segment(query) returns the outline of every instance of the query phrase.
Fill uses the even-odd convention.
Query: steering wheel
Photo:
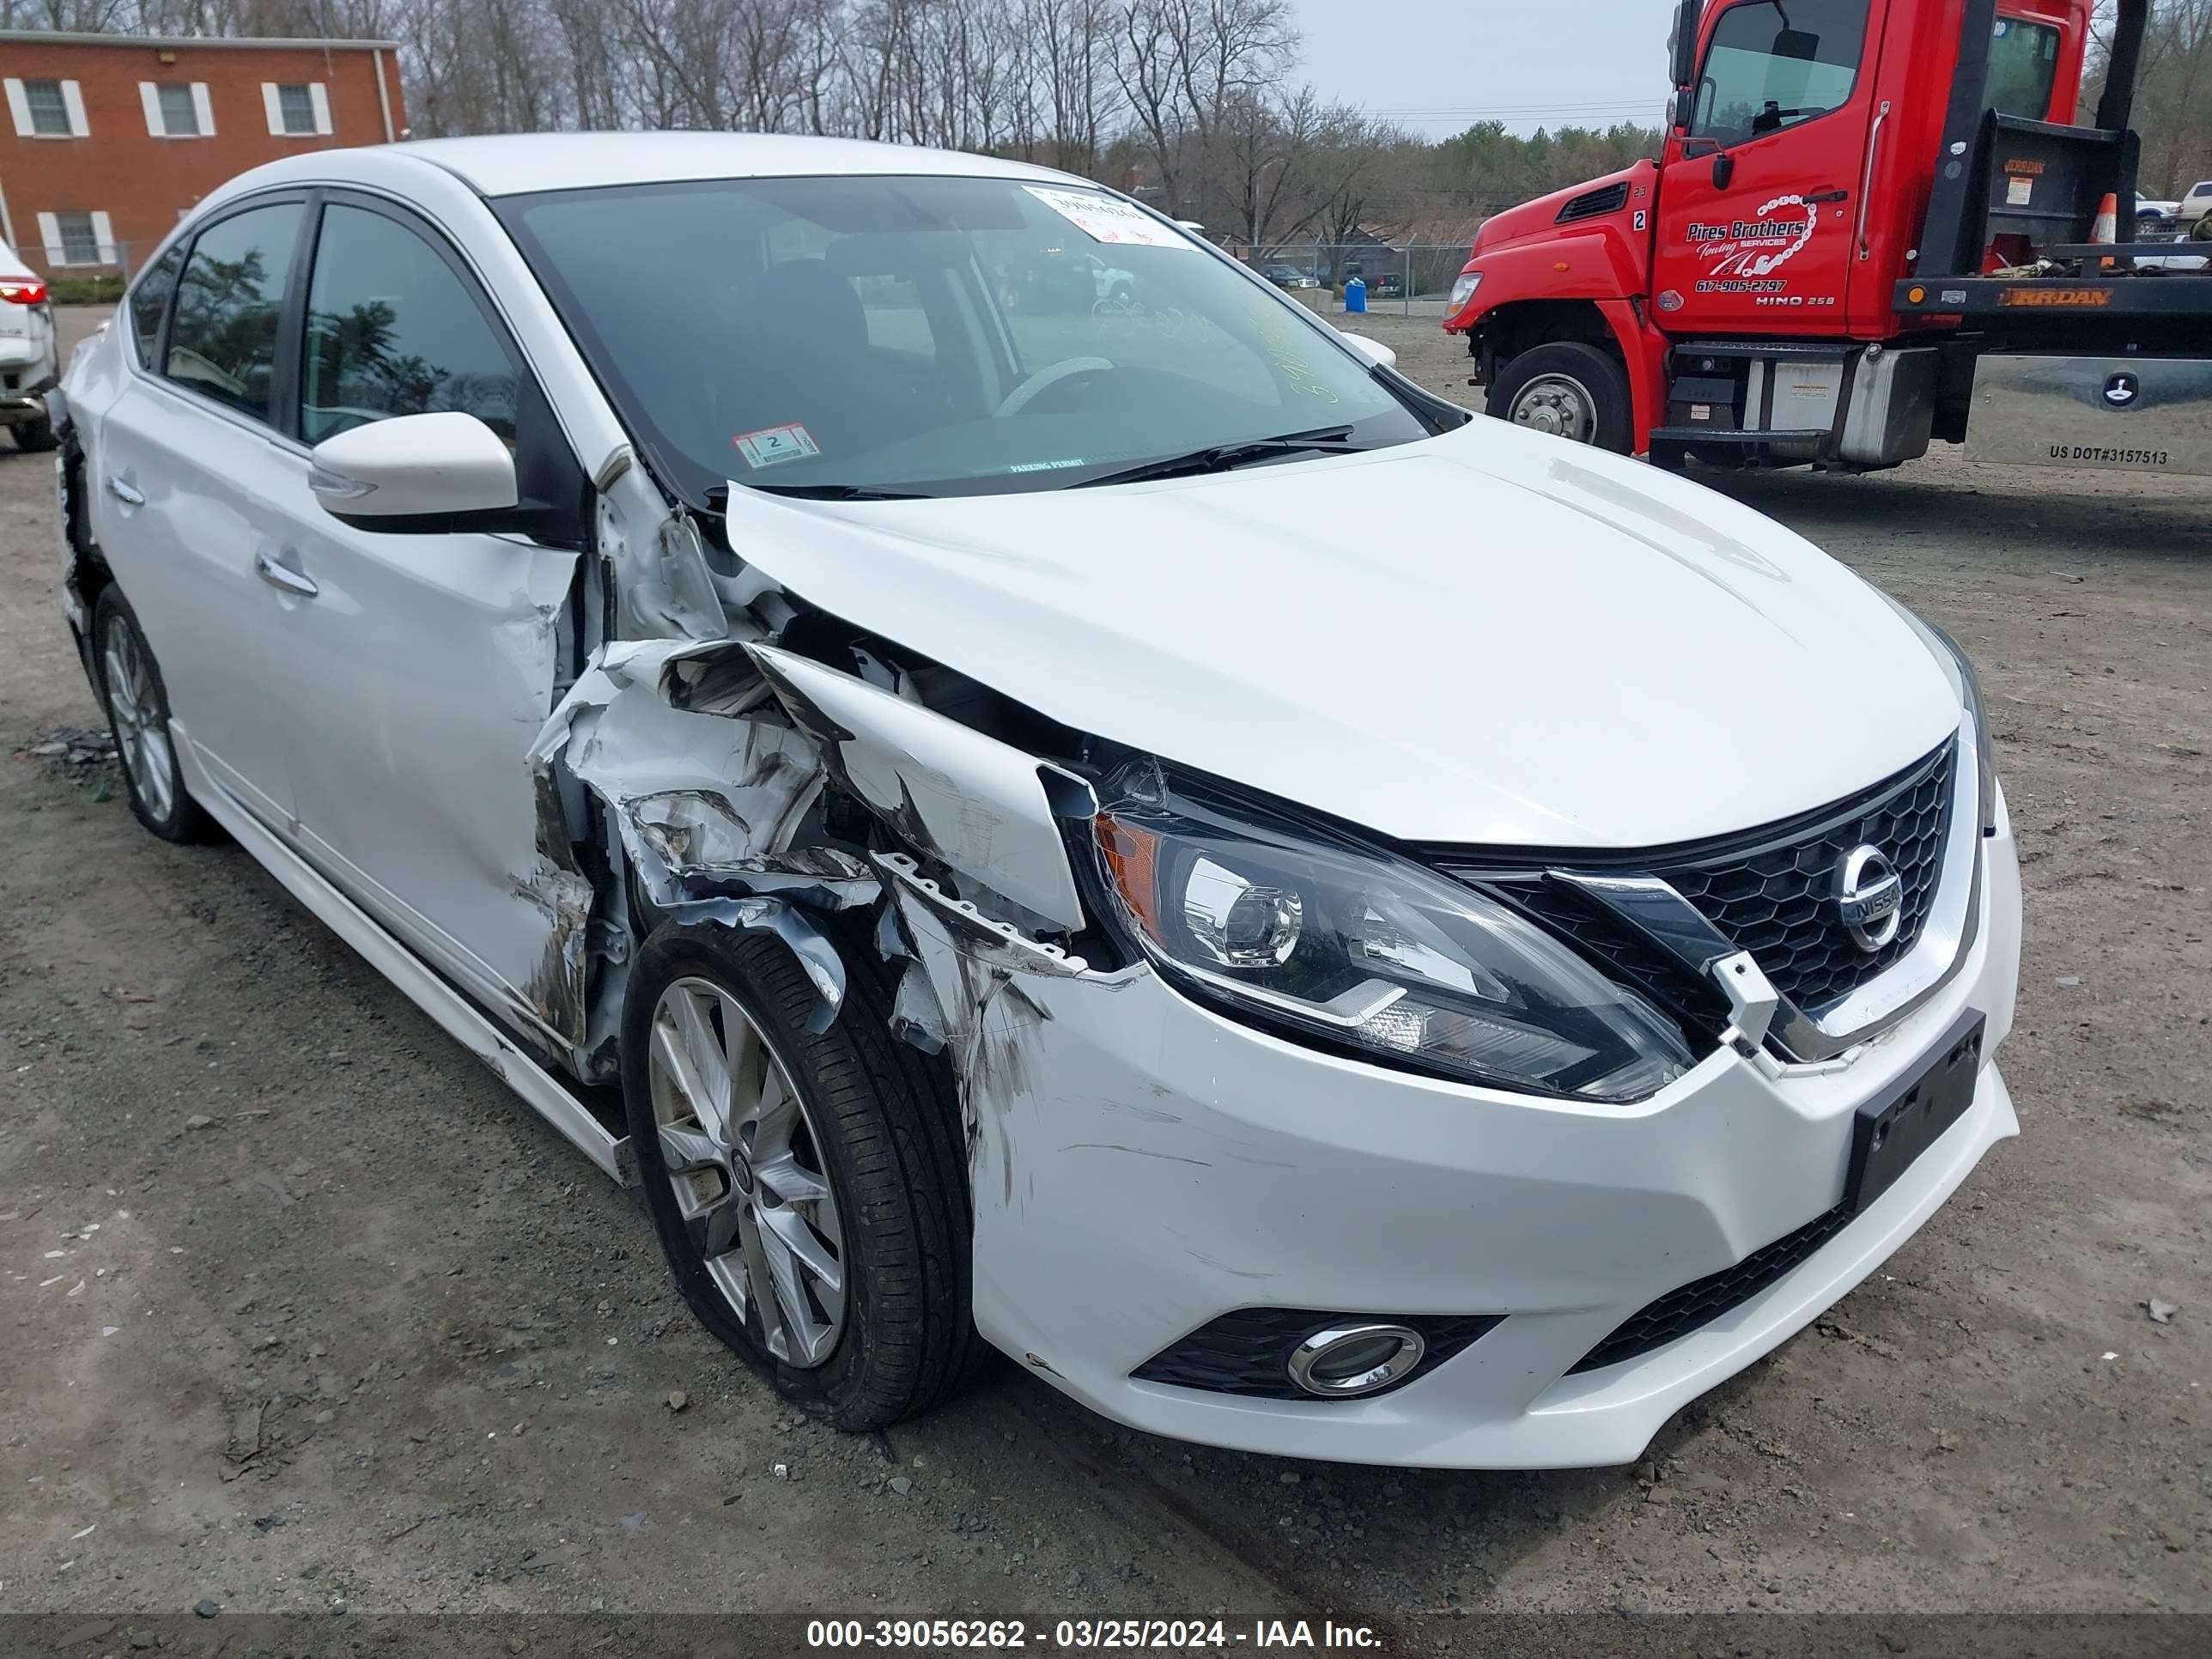
[[[1060,380],[1078,374],[1112,369],[1115,364],[1097,356],[1065,359],[1036,370],[1015,387],[994,411],[994,417],[1006,417],[1018,412],[1041,392]]]

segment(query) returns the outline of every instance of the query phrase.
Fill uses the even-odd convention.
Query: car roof
[[[15,278],[28,277],[36,279],[38,274],[23,263],[9,245],[0,241],[0,277]]]
[[[256,183],[276,183],[289,175],[330,177],[354,157],[363,169],[402,158],[433,165],[459,178],[482,196],[500,197],[535,191],[724,178],[898,174],[982,176],[1089,185],[1068,175],[1015,161],[960,152],[836,138],[720,132],[654,131],[607,133],[548,133],[433,139],[360,149],[313,153],[255,171]]]

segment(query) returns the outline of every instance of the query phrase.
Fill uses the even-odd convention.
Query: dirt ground
[[[1588,1610],[2212,1610],[2212,1148],[2205,1100],[2212,1065],[2212,488],[1925,462],[1878,477],[1711,476],[1952,629],[1982,666],[2031,907],[2020,1019],[2003,1060],[2025,1126],[1886,1270],[1771,1358],[1682,1413],[1635,1469],[1543,1474],[1388,1472],[1217,1453],[1119,1431],[1006,1365],[957,1406],[877,1440],[845,1438],[799,1418],[696,1328],[672,1294],[645,1218],[235,848],[176,849],[137,830],[111,768],[36,750],[98,720],[58,611],[51,463],[0,448],[0,1610],[64,1613],[308,1609],[1036,1613],[1331,1613],[1370,1623],[1410,1650],[1446,1649],[1459,1613]],[[1465,400],[1467,360],[1426,322],[1370,319],[1424,383]],[[1850,712],[1807,709],[1808,736]]]

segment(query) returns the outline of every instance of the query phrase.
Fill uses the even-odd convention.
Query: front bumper
[[[1856,1107],[1923,1066],[1964,1012],[1984,1014],[1987,1057],[2012,1024],[2021,931],[2014,846],[2002,813],[1984,846],[1981,930],[1955,976],[1840,1072],[1773,1079],[1729,1052],[1716,1054],[1650,1101],[1624,1108],[1517,1097],[1382,1069],[1304,1048],[1214,1016],[1140,968],[1118,975],[1012,975],[962,1042],[975,1188],[975,1316],[984,1335],[1093,1410],[1146,1431],[1271,1454],[1419,1466],[1537,1468],[1625,1464],[1680,1406],[1771,1351],[1867,1276],[1914,1232],[2017,1121],[2001,1076],[1985,1062],[1970,1109],[1875,1202],[1790,1273],[1687,1336],[1616,1365],[1570,1376],[1577,1360],[1655,1297],[1728,1267],[1832,1209],[1841,1198]],[[1133,1380],[1146,1359],[1226,1311],[1261,1305],[1373,1315],[1506,1316],[1470,1346],[1400,1389],[1362,1401],[1270,1401]],[[936,922],[908,909],[926,962],[957,945]]]

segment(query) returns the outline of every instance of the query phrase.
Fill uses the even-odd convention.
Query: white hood
[[[806,600],[948,665],[1061,722],[1407,840],[1589,848],[1658,845],[1747,829],[1843,798],[1921,757],[1957,726],[1962,710],[1944,671],[1874,589],[1792,532],[1723,496],[1642,465],[1482,419],[1439,438],[1394,448],[1142,485],[880,504],[824,504],[732,490],[729,536],[739,555]]]

